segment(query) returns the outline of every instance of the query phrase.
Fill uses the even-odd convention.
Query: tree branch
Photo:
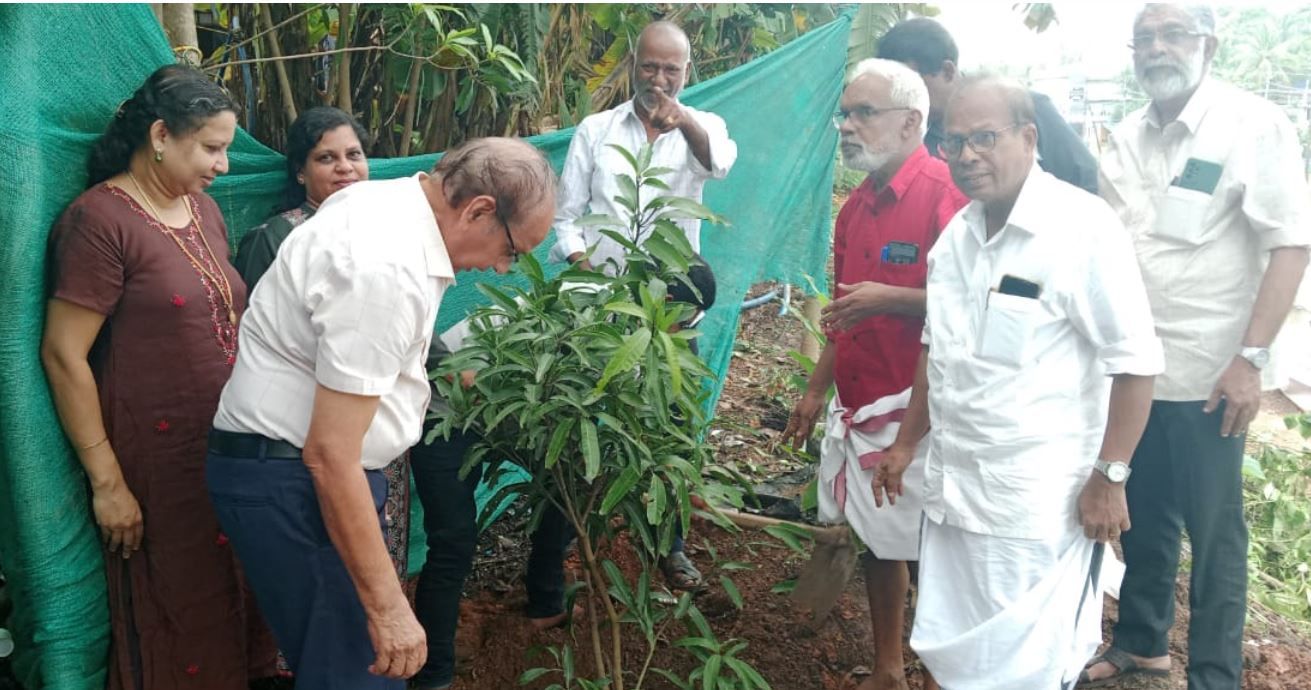
[[[227,46],[229,55],[238,48],[251,43],[257,39],[272,31],[280,28],[314,11],[322,8],[324,4],[316,4],[300,12],[295,14],[270,28],[261,30],[249,37],[238,42]],[[213,60],[221,53],[217,53],[212,54],[210,59]],[[216,65],[212,64],[204,67],[204,69],[208,69]]]
[[[275,61],[274,68],[289,125],[297,119],[297,112],[294,96],[285,66],[281,61]],[[270,52],[275,60],[279,59],[282,55],[281,50],[276,34],[272,34],[270,28],[267,40]],[[267,27],[272,27],[271,13],[268,4],[261,3],[257,5],[259,19]]]
[[[423,63],[417,59],[412,61],[406,93],[406,101],[399,155],[403,157],[408,156],[412,143],[412,137],[419,96],[418,92]]]
[[[337,107],[346,112],[353,114],[351,94],[351,61],[349,51],[341,54],[339,61]],[[339,7],[339,28],[338,45],[344,48],[349,46],[352,33],[352,4],[343,2]]]

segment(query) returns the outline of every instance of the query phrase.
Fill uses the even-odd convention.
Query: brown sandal
[[[659,566],[670,588],[677,591],[686,591],[696,593],[705,590],[704,577],[683,551],[675,551],[660,559]]]
[[[1090,660],[1081,673],[1076,688],[1101,688],[1117,684],[1126,678],[1133,676],[1164,678],[1170,676],[1170,671],[1166,669],[1149,668],[1142,666],[1131,656],[1126,652],[1115,647],[1110,647],[1101,654]],[[1103,662],[1111,664],[1117,670],[1112,675],[1094,680],[1089,677],[1089,668]]]

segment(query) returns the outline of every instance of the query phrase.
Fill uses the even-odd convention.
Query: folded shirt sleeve
[[[1242,213],[1257,236],[1260,247],[1267,251],[1284,247],[1311,247],[1311,193],[1306,182],[1300,144],[1295,129],[1285,116],[1271,107],[1267,118],[1252,117],[1253,124],[1242,136],[1250,140],[1235,145],[1234,152],[1239,152],[1236,175],[1245,182],[1241,207]]]
[[[317,338],[315,377],[319,384],[336,391],[363,396],[381,396],[391,392],[403,368],[411,365],[408,358],[422,338],[421,329],[426,307],[423,286],[406,274],[386,265],[356,265],[345,252],[334,252],[313,284],[307,299],[311,323]]]
[[[712,165],[708,168],[701,163],[688,147],[688,166],[695,174],[712,179],[722,179],[726,177],[735,163],[738,155],[737,145],[730,137],[726,124],[722,118],[712,113],[696,111],[692,114],[707,134]]]

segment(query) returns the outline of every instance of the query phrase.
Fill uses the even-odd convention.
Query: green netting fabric
[[[59,212],[83,189],[86,154],[118,105],[154,69],[173,57],[148,5],[19,5],[0,5],[0,203],[0,427],[0,570],[7,575],[17,606],[8,626],[17,638],[16,669],[27,688],[103,688],[108,627],[101,559],[89,511],[84,478],[62,435],[39,359],[45,288],[44,269],[47,232]],[[685,91],[685,102],[723,116],[741,154],[728,180],[709,185],[705,203],[733,221],[731,229],[705,228],[702,249],[719,278],[719,304],[704,320],[703,354],[721,379],[727,369],[739,316],[736,306],[752,283],[773,278],[800,284],[804,275],[823,277],[831,230],[830,195],[836,134],[828,122],[840,95],[851,16],[812,31],[770,55]],[[231,171],[211,192],[225,212],[234,248],[243,233],[266,217],[283,182],[282,157],[240,131],[231,151]],[[455,322],[480,302],[475,282],[513,280],[486,274],[461,274],[458,286],[447,294],[439,319],[441,328]],[[371,161],[371,176],[381,180],[431,168],[437,155]],[[531,139],[560,168],[572,131],[560,131]],[[544,260],[551,238],[537,252]]]

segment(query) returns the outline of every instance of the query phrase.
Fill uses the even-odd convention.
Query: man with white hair
[[[909,577],[907,561],[918,561],[921,512],[918,475],[906,478],[907,492],[893,505],[877,507],[869,487],[881,452],[894,440],[909,397],[923,324],[927,254],[943,228],[967,200],[953,185],[946,164],[930,155],[922,144],[930,100],[922,79],[902,63],[868,58],[854,67],[833,121],[841,133],[841,148],[845,166],[870,173],[842,207],[835,225],[834,252],[835,280],[839,296],[824,309],[822,322],[829,339],[811,375],[807,391],[794,409],[783,437],[799,447],[810,437],[831,386],[838,389],[829,406],[821,454],[819,506],[823,521],[848,521],[869,550],[864,563],[875,644],[875,669],[859,690],[895,690],[907,688],[902,657],[903,619]]]
[[[948,102],[942,145],[954,182],[973,201],[951,220],[929,256],[925,328],[910,401],[895,442],[884,452],[875,477],[875,500],[903,494],[906,468],[923,463],[923,522],[918,604],[910,644],[942,687],[954,690],[1070,689],[1100,640],[1101,604],[1099,553],[1129,525],[1123,482],[1151,402],[1152,377],[1162,370],[1162,357],[1129,235],[1106,203],[1037,167],[1033,100],[1022,86],[999,79],[967,77]],[[925,460],[911,462],[931,419]]]
[[[1134,456],[1127,497],[1134,528],[1121,537],[1126,569],[1112,645],[1084,671],[1084,687],[1103,687],[1130,675],[1167,675],[1170,663],[1166,636],[1172,625],[1182,529],[1188,530],[1191,546],[1188,684],[1191,690],[1236,689],[1241,683],[1248,551],[1241,474],[1246,430],[1258,411],[1261,390],[1275,388],[1269,347],[1288,313],[1308,261],[1310,214],[1296,131],[1277,106],[1207,75],[1218,46],[1213,11],[1204,5],[1147,5],[1135,19],[1131,46],[1137,80],[1153,101],[1117,125],[1102,160],[1101,192],[1131,232],[1165,355],[1165,373],[1157,379],[1148,426]]]

